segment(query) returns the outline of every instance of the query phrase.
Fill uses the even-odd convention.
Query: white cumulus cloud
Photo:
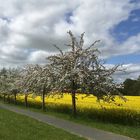
[[[12,66],[29,63],[43,63],[47,60],[44,59],[49,55],[58,52],[53,46],[54,43],[66,51],[67,47],[63,45],[68,43],[68,36],[66,32],[70,29],[77,37],[83,32],[85,32],[85,44],[88,45],[97,39],[100,39],[101,41],[99,48],[101,50],[103,58],[107,58],[115,55],[136,53],[134,52],[140,53],[140,35],[133,36],[129,38],[121,44],[115,41],[115,38],[110,34],[110,30],[114,28],[118,24],[123,21],[128,19],[132,10],[140,8],[140,3],[130,3],[130,0],[85,0],[78,0],[74,1],[62,0],[23,0],[0,0],[0,66]]]

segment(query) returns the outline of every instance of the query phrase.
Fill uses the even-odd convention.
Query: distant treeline
[[[131,79],[126,79],[123,83],[124,86],[121,90],[124,95],[127,95],[138,96],[136,95],[140,96],[140,77],[139,75],[138,79],[135,80]]]

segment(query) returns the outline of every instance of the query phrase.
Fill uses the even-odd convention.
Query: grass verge
[[[52,126],[45,124],[31,118],[21,115],[14,113],[13,112],[2,109],[0,109],[0,139],[3,140],[84,140],[84,138],[79,137],[75,135],[69,133],[61,129],[56,128]]]

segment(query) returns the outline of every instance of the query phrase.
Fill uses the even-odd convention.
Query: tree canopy
[[[140,96],[140,75],[136,80],[130,79],[126,79],[123,83],[124,87],[121,89],[124,95]]]
[[[98,57],[99,50],[95,48],[95,44],[99,42],[99,40],[96,41],[88,47],[84,47],[84,34],[85,33],[81,34],[79,42],[78,42],[71,31],[68,32],[68,33],[70,37],[71,41],[67,46],[69,47],[68,51],[63,52],[58,46],[54,46],[59,50],[60,53],[53,56],[49,56],[48,59],[55,72],[54,73],[58,79],[56,81],[55,88],[58,93],[62,92],[67,91],[72,94],[72,102],[74,114],[76,113],[76,95],[79,91],[80,90],[85,93],[88,94],[92,94],[96,96],[99,100],[101,99],[105,101],[114,101],[114,94],[118,94],[122,97],[117,88],[117,84],[114,83],[112,78],[112,74],[118,69],[118,65],[113,67],[114,68],[106,68]]]
[[[48,95],[60,94],[62,95],[67,92],[71,94],[72,98],[72,104],[73,114],[76,115],[76,94],[80,92],[86,94],[87,96],[92,94],[92,95],[96,96],[98,100],[103,100],[107,102],[114,101],[115,95],[119,95],[123,100],[124,98],[120,93],[118,89],[118,85],[113,80],[112,75],[119,69],[119,64],[111,68],[106,68],[103,61],[98,58],[99,53],[99,49],[95,48],[95,44],[99,43],[101,40],[97,40],[87,47],[84,43],[84,33],[82,33],[79,40],[75,37],[71,31],[67,31],[70,38],[70,42],[65,46],[67,47],[66,51],[61,50],[57,45],[53,46],[60,52],[55,55],[52,55],[47,58],[46,64],[42,66],[38,64],[36,65],[28,65],[21,70],[20,73],[13,70],[2,69],[0,73],[0,82],[1,86],[0,89],[2,93],[10,93],[11,90],[19,89],[21,93],[24,93],[25,97],[25,104],[27,107],[27,100],[28,94],[33,93],[37,95],[42,95],[42,109],[45,110],[45,96]]]

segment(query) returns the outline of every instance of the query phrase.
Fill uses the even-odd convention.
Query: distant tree
[[[139,76],[136,81],[134,85],[134,89],[137,90],[135,92],[137,96],[140,96],[140,76]]]
[[[9,69],[11,68],[7,69],[3,68],[0,72],[0,93],[3,94],[4,102],[6,99],[6,95],[7,97],[8,102],[10,102],[10,95],[11,95],[13,94],[15,98],[14,97],[16,103],[16,96],[18,89],[17,85],[19,78],[19,74],[18,76],[19,72],[18,74],[18,69]]]
[[[133,87],[136,81],[131,79],[126,79],[123,84],[124,84],[124,91],[123,89],[124,95],[132,95],[135,91],[134,92],[135,88],[134,90]]]
[[[5,102],[6,101],[6,97],[8,90],[8,85],[9,87],[8,82],[8,74],[7,69],[3,68],[2,70],[1,68],[0,75],[0,94],[2,94],[4,101]]]
[[[135,94],[133,95],[140,96],[140,81],[136,81],[136,83],[135,83],[133,88],[135,89]]]
[[[10,91],[11,93],[14,97],[14,103],[17,104],[17,94],[20,93],[20,89],[21,79],[21,71],[20,70],[22,69],[18,68],[14,68],[10,70],[10,73],[11,77],[10,75],[11,81],[10,80],[11,84],[11,88]]]
[[[140,81],[140,75],[137,80]]]
[[[124,95],[129,95],[133,96],[140,95],[140,83],[139,76],[137,80],[127,79],[123,82],[124,87],[123,90],[122,89]]]
[[[72,96],[72,101],[73,115],[76,116],[76,94],[80,88],[84,93],[96,95],[95,96],[100,100],[101,99],[109,102],[110,100],[114,101],[114,93],[118,94],[122,97],[118,90],[117,91],[117,86],[113,81],[111,75],[118,69],[118,65],[110,69],[105,67],[99,59],[98,56],[99,51],[95,48],[94,49],[95,44],[99,42],[99,40],[96,41],[88,47],[84,47],[84,32],[80,37],[80,41],[78,42],[74,36],[70,30],[68,33],[72,42],[66,46],[71,47],[67,50],[69,51],[64,52],[57,46],[54,47],[58,49],[60,53],[53,56],[49,56],[48,59],[50,63],[50,64],[53,68],[55,74],[57,78],[55,82],[55,89],[56,93],[63,93],[67,90]]]

